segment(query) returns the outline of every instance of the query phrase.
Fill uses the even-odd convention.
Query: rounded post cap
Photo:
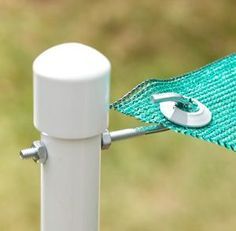
[[[34,123],[37,129],[51,136],[62,138],[72,138],[70,139],[85,138],[100,134],[107,128],[108,120],[109,98],[109,90],[110,62],[105,56],[93,48],[79,43],[67,43],[55,46],[45,51],[37,57],[33,64],[34,80]]]

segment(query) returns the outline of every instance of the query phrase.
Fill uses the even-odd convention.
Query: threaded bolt
[[[38,156],[38,149],[33,147],[31,148],[24,149],[20,151],[20,157],[23,159],[28,159],[37,158]]]
[[[34,141],[31,148],[24,149],[20,151],[20,155],[21,159],[32,159],[36,162],[43,163],[45,163],[47,159],[47,151],[45,146],[42,142],[38,141]]]

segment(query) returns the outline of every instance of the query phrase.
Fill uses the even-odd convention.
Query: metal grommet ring
[[[193,103],[197,105],[198,109],[197,111],[191,112],[185,111],[178,107],[177,104],[179,101],[180,103],[187,98],[179,94],[170,92],[171,93],[166,93],[156,94],[152,96],[152,99],[154,103],[159,102],[160,104],[160,110],[165,117],[170,121],[176,124],[187,127],[198,128],[205,126],[210,123],[212,118],[212,114],[208,108],[203,104],[196,99],[192,98],[190,103]]]

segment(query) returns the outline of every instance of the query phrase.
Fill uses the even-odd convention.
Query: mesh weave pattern
[[[222,59],[216,61],[199,69],[168,80],[163,80],[151,79],[144,81],[120,99],[112,104],[110,107],[126,115],[131,116],[148,123],[158,123],[172,130],[201,139],[214,143],[232,150],[236,152],[236,52]],[[201,128],[188,128],[174,124],[165,118],[160,111],[158,104],[154,104],[150,99],[154,93],[163,93],[166,92],[173,92],[181,94],[188,97],[197,99],[208,107],[212,113],[212,120],[209,125]]]

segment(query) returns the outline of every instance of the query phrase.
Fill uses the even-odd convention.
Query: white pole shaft
[[[34,77],[34,125],[41,133],[41,139],[47,148],[48,158],[46,162],[41,167],[41,231],[99,231],[100,160],[101,146],[101,135],[108,125],[109,95],[109,86],[110,64],[106,57],[99,52],[92,48],[78,43],[69,43],[52,47],[38,56],[33,65]]]
[[[46,164],[42,165],[41,170],[41,230],[46,231],[95,231],[99,230],[99,189],[101,138],[99,135],[88,139],[80,140],[66,140],[49,137],[49,136],[42,134],[42,140],[46,146],[49,154],[49,157]]]

